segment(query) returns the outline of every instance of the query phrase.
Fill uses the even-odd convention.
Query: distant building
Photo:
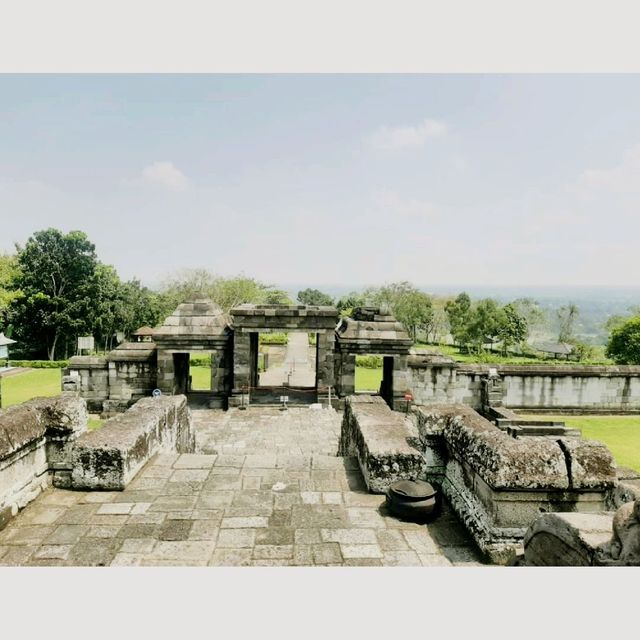
[[[556,359],[560,356],[564,356],[567,360],[572,353],[574,349],[572,345],[563,342],[553,343],[544,343],[532,346],[534,349],[546,355],[552,355]]]
[[[152,342],[154,329],[148,326],[144,326],[136,330],[132,335],[135,342]]]

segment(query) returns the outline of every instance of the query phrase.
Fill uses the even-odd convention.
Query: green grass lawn
[[[640,416],[600,415],[560,415],[546,416],[548,415],[526,416],[527,417],[542,419],[555,419],[564,421],[568,426],[580,429],[584,438],[598,440],[604,443],[611,451],[618,465],[631,468],[640,472]]]
[[[207,391],[211,389],[211,366],[190,366],[190,374],[192,377],[192,389],[195,391]]]
[[[382,368],[372,368],[356,367],[355,378],[355,387],[356,391],[371,391],[378,392],[383,372]]]
[[[3,408],[24,402],[36,397],[48,397],[57,395],[61,393],[61,369],[31,369],[25,372],[9,376],[3,377],[1,382],[2,386],[2,406]]]

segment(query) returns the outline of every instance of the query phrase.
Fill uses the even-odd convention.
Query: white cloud
[[[166,161],[157,161],[144,168],[141,175],[140,182],[150,185],[157,186],[174,191],[180,191],[186,189],[190,183],[188,179],[173,163]]]
[[[382,127],[368,136],[367,143],[373,148],[386,150],[393,149],[399,149],[423,146],[429,139],[443,137],[447,134],[447,127],[445,123],[431,119],[426,119],[421,123],[415,126],[395,127]]]
[[[578,187],[591,191],[607,191],[617,193],[640,193],[640,144],[624,153],[622,160],[618,165],[610,168],[592,169],[584,171],[579,178]]]

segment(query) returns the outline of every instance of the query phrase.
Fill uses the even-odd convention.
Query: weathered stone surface
[[[75,443],[72,453],[72,486],[76,489],[122,490],[151,457],[158,453],[185,453],[193,450],[195,445],[190,413],[184,395],[171,397],[147,398],[140,401],[125,413],[109,420],[98,430],[85,434]]]
[[[433,405],[416,408],[415,413],[422,448],[425,452],[427,480],[439,483],[461,519],[480,547],[494,562],[508,563],[518,551],[527,528],[535,521],[540,512],[575,512],[596,513],[603,510],[617,482],[613,460],[609,451],[601,443],[567,438],[529,437],[515,440],[468,407],[460,405]]]
[[[527,531],[524,540],[524,555],[526,566],[591,566],[595,564],[596,553],[601,550],[610,542],[612,533],[613,514],[554,513],[541,515]]]
[[[560,443],[546,438],[513,439],[470,408],[462,405],[432,405],[417,408],[418,426],[421,435],[442,435],[452,453],[465,460],[492,489],[526,489],[530,490],[571,489],[611,489],[616,483],[615,464],[609,450],[602,444],[595,441],[564,439]]]
[[[37,398],[22,404],[0,411],[0,530],[7,524],[8,520],[37,496],[51,481],[68,474],[69,450],[75,438],[86,430],[88,417],[85,402],[74,393],[66,393],[53,398]]]
[[[540,365],[463,364],[453,362],[441,354],[415,351],[411,354],[408,361],[410,384],[416,403],[421,404],[439,403],[466,404],[478,410],[482,405],[482,381],[489,373],[490,367],[496,370],[502,381],[502,405],[522,409],[594,409],[603,411],[640,410],[640,366],[621,366],[559,365],[548,364]]]
[[[372,396],[351,396],[346,399],[339,452],[341,455],[357,457],[367,488],[374,493],[384,493],[391,483],[400,479],[416,479],[423,471],[424,461],[420,453],[407,442],[411,434],[404,415],[391,411],[381,398]]]

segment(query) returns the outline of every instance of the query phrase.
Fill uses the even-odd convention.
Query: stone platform
[[[368,493],[355,459],[335,457],[341,415],[329,410],[291,409],[287,412],[257,409],[194,412],[198,443],[202,451],[215,450],[219,453],[156,455],[122,492],[85,492],[48,489],[0,532],[0,565],[108,566],[159,565],[343,566],[467,566],[480,564],[480,558],[469,535],[446,504],[440,517],[433,524],[421,525],[400,521],[386,511],[383,496]]]

